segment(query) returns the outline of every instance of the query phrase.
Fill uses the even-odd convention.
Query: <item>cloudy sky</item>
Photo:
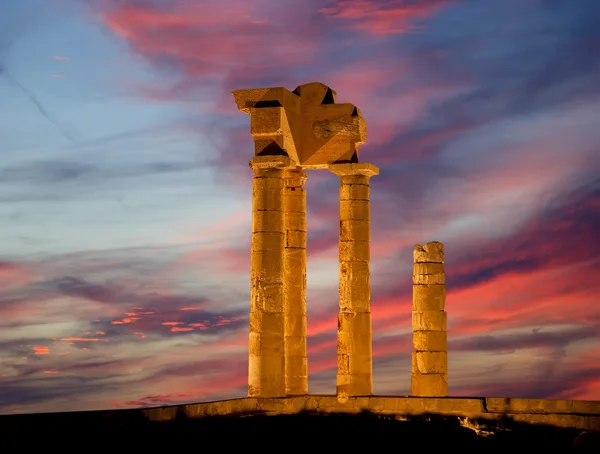
[[[231,90],[321,82],[338,91],[338,102],[351,102],[361,109],[368,125],[368,141],[360,150],[360,160],[380,166],[381,174],[372,178],[372,305],[374,340],[374,392],[407,396],[410,387],[412,250],[415,244],[434,240],[445,242],[449,325],[449,383],[450,395],[600,399],[600,27],[600,2],[589,0],[1,0],[0,9],[0,414],[128,407],[203,401],[246,396],[252,172],[247,165],[254,152],[248,117],[236,109]],[[338,177],[322,169],[308,174],[308,231],[309,392],[335,393],[337,304]]]

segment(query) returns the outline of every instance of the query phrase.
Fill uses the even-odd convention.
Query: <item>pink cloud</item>
[[[225,77],[228,85],[236,85],[272,73],[274,68],[299,65],[312,61],[319,32],[315,29],[310,12],[301,7],[287,6],[284,14],[270,2],[263,0],[252,2],[237,2],[210,0],[197,4],[176,1],[166,6],[145,4],[131,5],[119,4],[98,12],[98,16],[111,31],[128,42],[135,50],[159,65],[169,66],[181,71],[185,77],[166,90],[150,87],[153,97],[160,99],[181,99],[198,89],[198,78],[203,78],[208,83],[220,85]],[[294,8],[299,9],[298,13],[294,15]]]
[[[374,0],[335,0],[331,5],[319,10],[324,16],[344,23],[343,27],[374,35],[386,35],[411,32],[423,29],[423,26],[414,25],[435,14],[441,9],[454,2],[450,0],[419,0],[408,3],[403,0],[378,1]]]

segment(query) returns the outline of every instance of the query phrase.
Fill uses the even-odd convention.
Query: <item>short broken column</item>
[[[414,351],[412,357],[411,396],[439,397],[448,395],[447,335],[447,316],[445,310],[446,291],[444,267],[444,245],[439,242],[429,242],[422,246],[416,244],[414,252],[413,291],[412,322]]]
[[[248,397],[285,397],[284,307],[284,249],[285,241],[283,216],[284,206],[284,167],[289,166],[289,158],[280,156],[254,157],[250,164],[254,171],[253,186],[251,267],[251,291],[250,316]]]
[[[284,269],[285,359],[286,395],[301,395],[308,394],[307,344],[306,334],[307,328],[306,301],[306,267],[307,263],[306,244],[306,192],[303,185],[306,180],[306,173],[299,167],[284,170],[284,226],[285,234]]]
[[[378,168],[368,163],[332,164],[329,169],[340,177],[339,289],[338,344],[338,360],[336,384],[337,395],[343,398],[349,396],[366,396],[372,394],[372,328],[370,306],[370,177],[379,173]]]

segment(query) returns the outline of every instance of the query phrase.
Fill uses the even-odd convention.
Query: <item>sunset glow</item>
[[[0,3],[0,168],[0,377],[0,412],[17,413],[157,406],[247,396],[252,171],[247,166],[255,151],[248,117],[239,112],[230,93],[237,89],[279,86],[290,88],[318,80],[337,91],[337,102],[358,105],[367,124],[367,141],[359,150],[360,159],[378,166],[381,174],[371,180],[371,306],[373,329],[373,393],[403,395],[410,393],[412,252],[415,244],[438,240],[445,244],[447,287],[449,394],[457,396],[529,397],[600,400],[600,172],[599,83],[600,4],[596,1],[471,0],[251,0],[142,0],[134,1],[26,0]],[[324,170],[307,171],[309,393],[335,393],[338,298],[339,178]]]

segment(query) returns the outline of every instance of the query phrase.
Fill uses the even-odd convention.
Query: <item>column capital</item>
[[[249,167],[255,170],[264,169],[283,169],[290,166],[291,162],[290,158],[286,156],[276,155],[278,156],[255,156],[249,163]]]
[[[294,167],[285,168],[283,177],[286,182],[286,186],[291,187],[302,187],[305,182],[307,178],[307,173],[299,166]]]
[[[370,177],[375,175],[379,175],[379,168],[370,163],[341,163],[339,164],[330,164],[328,168],[333,173],[341,177],[346,176],[355,176],[360,175]]]

